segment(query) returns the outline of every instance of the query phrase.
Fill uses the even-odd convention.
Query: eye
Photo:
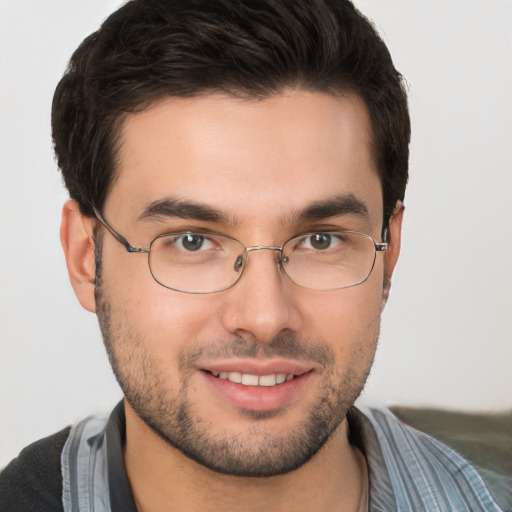
[[[320,251],[330,249],[337,246],[341,243],[341,236],[336,236],[330,233],[315,233],[305,237],[301,239],[301,244],[304,248],[309,249],[319,250]]]
[[[180,249],[190,252],[196,252],[200,250],[205,250],[211,248],[211,241],[206,238],[202,235],[197,233],[185,233],[185,234],[178,236],[173,239],[173,243]]]

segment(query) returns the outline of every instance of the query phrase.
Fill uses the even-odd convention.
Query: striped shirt
[[[500,505],[491,494],[481,476],[471,464],[452,449],[433,438],[404,424],[388,410],[370,409],[362,411],[353,407],[348,415],[350,442],[365,455],[369,484],[367,511],[373,512],[512,512],[510,496],[497,495]],[[28,447],[0,474],[0,511],[5,512],[39,512],[43,510],[55,512],[137,512],[124,464],[123,451],[125,431],[124,405],[121,401],[112,412],[108,420],[89,417],[71,428],[39,441]]]
[[[369,512],[376,512],[496,512],[503,511],[489,491],[484,481],[475,468],[459,454],[439,441],[401,422],[389,410],[371,409],[362,411],[353,408],[349,415],[350,432],[354,442],[364,453],[368,466],[370,485]]]

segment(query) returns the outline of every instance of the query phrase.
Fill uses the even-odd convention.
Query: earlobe
[[[87,310],[94,313],[96,308],[94,293],[95,267],[93,232],[93,220],[82,215],[75,200],[69,199],[64,205],[62,211],[60,234],[61,243],[64,251],[71,284],[80,303]]]

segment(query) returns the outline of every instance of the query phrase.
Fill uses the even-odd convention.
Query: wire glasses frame
[[[382,232],[383,242],[376,242],[370,235],[354,231],[334,231],[305,233],[291,238],[280,246],[266,246],[262,245],[246,247],[238,240],[220,233],[205,233],[186,231],[162,234],[155,237],[147,247],[135,247],[106,221],[99,211],[93,207],[96,218],[129,253],[148,253],[148,263],[151,274],[157,283],[169,289],[186,293],[197,294],[217,293],[234,286],[240,279],[248,263],[248,253],[259,250],[270,250],[278,252],[276,262],[290,280],[300,287],[321,291],[335,290],[356,286],[366,281],[373,270],[377,253],[388,249],[387,221]],[[204,241],[221,246],[223,250],[199,250],[193,244],[198,242],[202,245]],[[176,250],[176,245],[179,241],[184,246],[189,243],[187,250]],[[312,242],[320,247],[312,247]],[[329,246],[324,248],[326,242]]]

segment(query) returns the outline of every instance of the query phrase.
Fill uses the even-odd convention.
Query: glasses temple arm
[[[128,252],[144,253],[148,253],[150,249],[144,248],[140,248],[132,246],[127,240],[126,238],[119,233],[106,221],[98,210],[94,206],[93,209],[94,213],[97,219],[112,235],[121,245],[123,245]]]

